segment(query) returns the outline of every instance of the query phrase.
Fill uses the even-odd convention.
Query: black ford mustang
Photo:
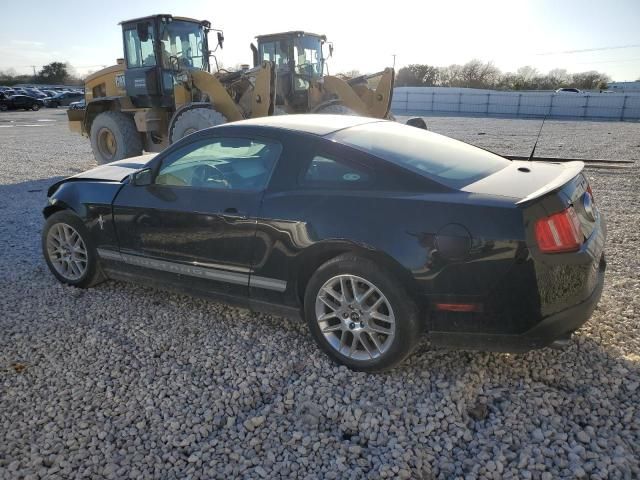
[[[144,282],[247,306],[261,311],[305,317],[316,341],[333,359],[357,370],[381,370],[397,364],[409,354],[424,330],[436,344],[504,351],[524,351],[565,340],[589,318],[600,296],[604,278],[605,224],[595,205],[581,162],[555,164],[512,161],[443,136],[393,122],[357,117],[322,115],[289,115],[233,123],[193,133],[161,153],[111,163],[58,182],[49,189],[42,243],[45,258],[53,274],[62,282],[85,288],[109,278]]]

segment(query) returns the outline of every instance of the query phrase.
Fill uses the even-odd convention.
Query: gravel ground
[[[640,478],[640,287],[639,232],[640,181],[637,166],[625,171],[588,171],[597,202],[609,220],[608,269],[604,295],[592,319],[562,352],[548,349],[517,355],[437,350],[424,343],[403,367],[381,375],[358,374],[332,364],[316,348],[302,323],[113,281],[86,292],[61,286],[47,270],[38,247],[46,188],[56,178],[93,167],[88,141],[67,131],[63,111],[0,113],[0,478],[422,478],[561,478]],[[568,155],[640,160],[640,123],[547,121],[538,149],[539,155]],[[428,117],[430,129],[506,153],[527,155],[541,121],[474,118]]]

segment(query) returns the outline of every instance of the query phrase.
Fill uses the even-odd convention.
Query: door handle
[[[248,214],[238,211],[238,209],[234,207],[228,207],[230,208],[226,208],[223,212],[223,216],[226,218],[235,219],[239,219],[244,220],[248,218]]]

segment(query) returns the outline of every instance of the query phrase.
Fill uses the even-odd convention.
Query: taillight
[[[593,197],[593,193],[590,185],[588,185],[586,189],[586,192],[588,192],[590,196],[592,201],[594,201]]]
[[[537,221],[535,225],[535,235],[540,251],[544,253],[553,253],[570,252],[579,250],[583,240],[583,236],[581,232],[580,222],[572,206],[563,211],[544,218]]]

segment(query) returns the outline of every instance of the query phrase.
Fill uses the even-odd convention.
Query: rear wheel
[[[108,111],[99,114],[93,121],[90,134],[92,150],[98,164],[103,164],[127,158],[141,155],[143,148],[142,142],[132,117],[123,113]]]
[[[314,274],[307,285],[304,302],[305,315],[311,332],[318,345],[334,360],[354,370],[367,371],[379,371],[395,367],[410,354],[419,339],[420,327],[417,307],[399,282],[391,275],[369,260],[348,254],[337,257],[323,264]]]
[[[33,105],[32,103],[31,110],[36,111],[38,111],[40,109],[40,105],[36,103],[34,103]]]
[[[355,111],[349,108],[342,104],[337,103],[335,104],[330,104],[319,108],[313,113],[326,114],[352,115],[358,115]]]
[[[47,219],[42,235],[42,249],[47,265],[55,277],[62,283],[83,288],[87,288],[103,281],[104,277],[98,264],[97,252],[91,242],[89,234],[81,219],[73,213],[68,211],[61,211],[53,214]]]
[[[8,110],[8,106],[4,104],[0,104],[0,111],[6,111]]]
[[[184,111],[176,118],[170,130],[170,143],[173,143],[188,135],[207,128],[227,123],[227,118],[215,110],[207,108],[193,108]]]

